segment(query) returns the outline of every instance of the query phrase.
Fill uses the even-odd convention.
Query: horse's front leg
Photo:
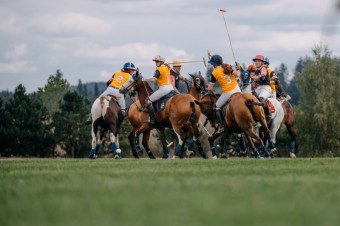
[[[169,157],[169,153],[168,146],[166,141],[165,132],[165,128],[163,127],[159,129],[160,137],[161,142],[163,151],[162,157],[163,159],[167,159]]]
[[[97,135],[98,127],[94,128],[93,124],[92,126],[91,133],[92,138],[92,142],[91,143],[92,147],[90,151],[89,157],[87,158],[92,159],[96,159],[98,157],[98,153],[100,148],[100,143],[99,138],[97,142],[97,140],[96,133]]]
[[[134,135],[136,130],[134,128],[130,133],[128,137],[129,142],[133,156],[136,158],[139,158],[138,154],[135,147],[134,139]]]
[[[214,159],[217,159],[217,155],[214,143],[216,139],[220,136],[221,136],[221,133],[216,133],[215,131],[209,138],[208,136],[209,146],[210,144],[210,149],[212,153]]]

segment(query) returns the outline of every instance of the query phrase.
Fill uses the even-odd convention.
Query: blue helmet
[[[270,62],[270,61],[268,57],[265,57],[264,59],[264,63],[267,63],[269,66]]]
[[[213,55],[209,61],[207,62],[209,63],[213,65],[215,65],[213,64],[220,66],[218,65],[222,65],[223,61],[222,57],[219,55]]]
[[[136,68],[134,64],[130,62],[126,62],[123,67],[124,70],[136,70]]]

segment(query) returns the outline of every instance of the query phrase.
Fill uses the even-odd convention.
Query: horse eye
[[[194,79],[198,82],[201,80],[198,78]]]

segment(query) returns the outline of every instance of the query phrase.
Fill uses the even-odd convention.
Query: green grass
[[[340,159],[284,159],[260,160],[235,158],[231,159],[207,160],[199,159],[167,160],[99,159],[95,160],[81,159],[30,159],[0,160],[0,226],[19,226],[23,225],[46,226],[62,225],[69,226],[142,225],[178,226],[199,225],[280,225],[284,226],[297,225],[319,226],[339,225],[340,219]]]

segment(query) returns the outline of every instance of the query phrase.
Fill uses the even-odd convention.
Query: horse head
[[[206,92],[206,87],[207,83],[204,77],[202,76],[200,71],[196,72],[192,74],[188,73],[189,75],[193,80],[193,84],[194,88],[202,94],[205,94]]]
[[[208,93],[204,95],[199,101],[195,100],[195,103],[198,104],[202,112],[208,119],[209,120],[215,120],[216,115],[214,110],[214,106],[217,101],[218,97],[218,96],[213,93]]]

